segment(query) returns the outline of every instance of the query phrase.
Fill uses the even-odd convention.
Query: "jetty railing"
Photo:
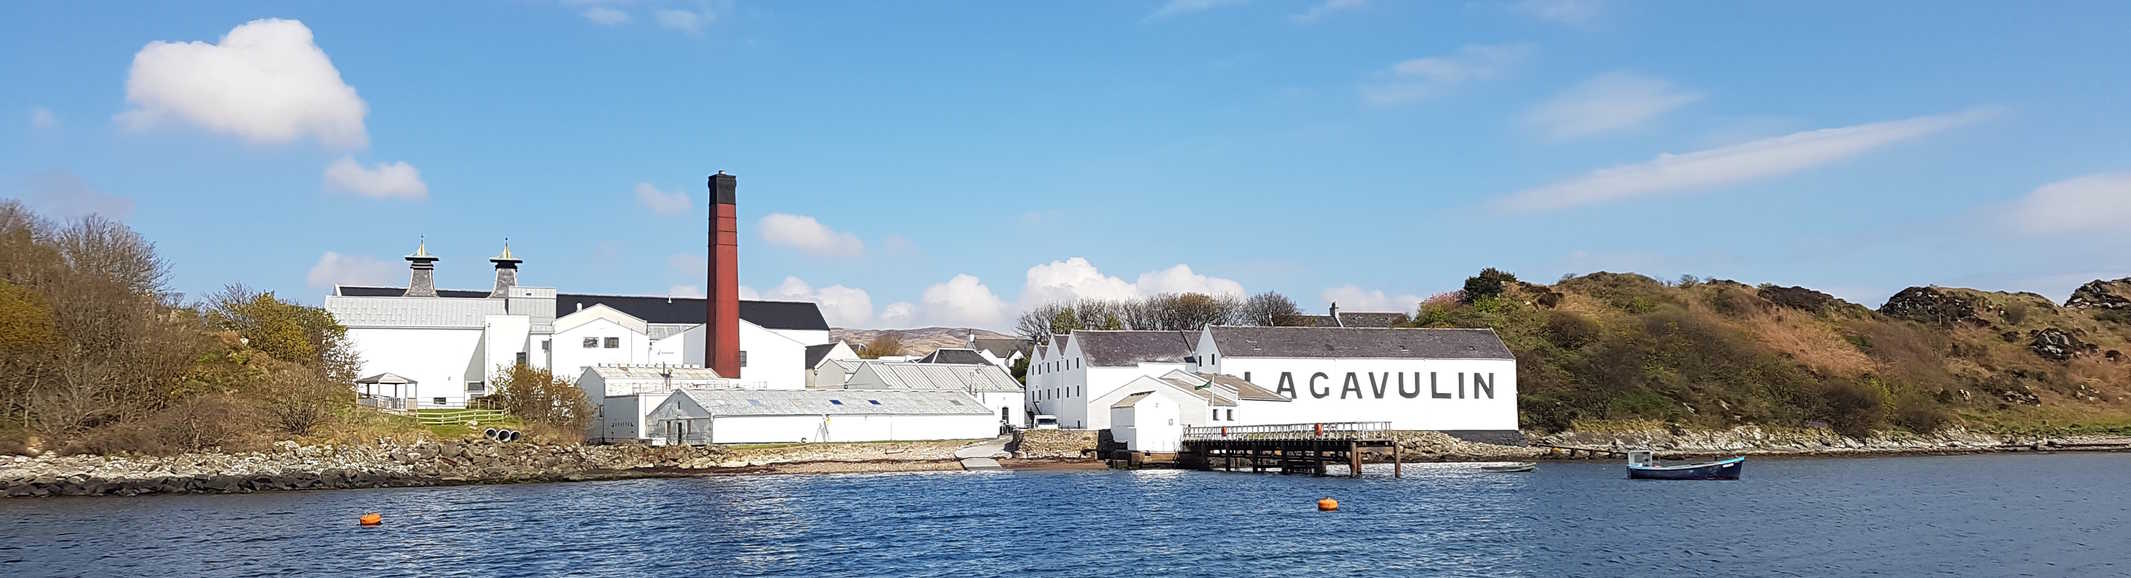
[[[1200,426],[1186,427],[1182,437],[1182,441],[1234,441],[1315,440],[1319,439],[1336,440],[1371,439],[1386,437],[1391,429],[1388,421],[1366,422],[1333,422],[1232,426]]]

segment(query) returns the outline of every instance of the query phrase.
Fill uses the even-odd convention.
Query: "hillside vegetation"
[[[1494,327],[1518,357],[1521,415],[1524,427],[1555,431],[1621,420],[1660,420],[1678,427],[1719,428],[1748,424],[1826,426],[1851,436],[1888,427],[1924,432],[1952,425],[1994,431],[2123,431],[2131,424],[2131,324],[2131,279],[2090,282],[2062,306],[2036,294],[1919,286],[1902,291],[1876,310],[1807,289],[1688,278],[1669,283],[1636,274],[1598,273],[1566,278],[1551,286],[1527,283],[1491,269],[1466,282],[1466,290],[1428,300],[1414,320],[1418,327]]]

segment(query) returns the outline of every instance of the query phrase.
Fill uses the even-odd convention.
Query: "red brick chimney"
[[[708,184],[711,202],[707,289],[706,364],[721,377],[736,379],[741,376],[737,272],[736,177],[720,172],[709,177]]]

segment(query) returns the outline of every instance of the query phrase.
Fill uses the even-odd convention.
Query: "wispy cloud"
[[[1336,13],[1356,10],[1367,6],[1369,0],[1322,0],[1302,12],[1296,13],[1290,16],[1291,20],[1298,23],[1312,23]]]
[[[55,113],[49,109],[41,106],[32,108],[29,118],[30,127],[38,130],[57,128],[60,124],[59,119]]]
[[[350,157],[344,156],[329,165],[324,172],[324,178],[327,186],[332,189],[352,192],[365,197],[390,199],[394,198],[425,199],[428,191],[416,168],[405,162],[380,163],[371,167],[365,167]]]
[[[1491,79],[1501,76],[1526,60],[1534,50],[1525,44],[1489,45],[1464,45],[1455,54],[1418,58],[1399,62],[1380,74],[1378,79],[1362,86],[1362,96],[1370,103],[1382,105],[1404,104],[1427,99],[1472,82]]]
[[[681,9],[661,9],[653,12],[654,19],[660,27],[691,34],[700,34],[703,29],[713,18],[707,13]]]
[[[1224,6],[1240,4],[1242,0],[1169,0],[1161,6],[1144,18],[1144,21],[1152,21],[1207,11]]]
[[[1994,110],[1980,109],[1956,113],[1809,131],[1682,154],[1662,154],[1653,160],[1601,169],[1577,177],[1513,193],[1497,201],[1501,208],[1520,211],[1552,210],[1731,185],[1754,180],[1787,175],[1865,154],[1876,149],[1976,122],[1994,114]]]
[[[2036,234],[2131,231],[2131,173],[2118,172],[2087,175],[2049,183],[2030,192],[2014,204],[2010,217],[2014,226],[2024,232]]]
[[[1512,4],[1513,10],[1527,16],[1559,24],[1582,26],[1592,24],[1602,13],[1602,6],[1600,0],[1522,0]]]
[[[635,185],[634,192],[640,204],[654,212],[661,215],[675,215],[688,213],[692,207],[691,199],[687,193],[679,191],[664,191],[647,182],[641,182]]]
[[[626,12],[609,6],[595,5],[585,9],[579,14],[587,20],[596,24],[614,26],[627,23],[630,18]]]
[[[1523,123],[1551,140],[1568,140],[1631,128],[1704,98],[1701,93],[1680,88],[1663,79],[1617,71],[1602,74],[1585,81],[1542,103],[1524,115]]]
[[[771,213],[760,220],[759,229],[764,240],[773,245],[795,248],[808,253],[825,256],[857,256],[863,253],[864,244],[853,234],[832,229],[810,216],[781,213]]]

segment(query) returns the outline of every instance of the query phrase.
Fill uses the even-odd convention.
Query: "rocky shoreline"
[[[519,483],[726,475],[953,471],[962,469],[952,454],[970,441],[952,441],[716,447],[584,446],[511,444],[482,441],[430,441],[352,446],[307,446],[285,441],[264,452],[183,454],[175,456],[0,456],[0,497],[123,496],[194,493],[223,494],[278,491]],[[1822,429],[1744,426],[1720,431],[1678,431],[1659,426],[1527,435],[1528,446],[1470,442],[1437,432],[1402,432],[1399,447],[1407,462],[1529,461],[1568,458],[1550,446],[1613,450],[1651,448],[1668,457],[1726,454],[1764,456],[1871,456],[2028,451],[2131,451],[2131,436],[2015,436],[1951,429],[1931,434],[1883,433],[1859,440]],[[1094,432],[1050,431],[1028,433],[1003,467],[1020,470],[1096,469],[1103,463],[1090,457],[1098,436]]]

